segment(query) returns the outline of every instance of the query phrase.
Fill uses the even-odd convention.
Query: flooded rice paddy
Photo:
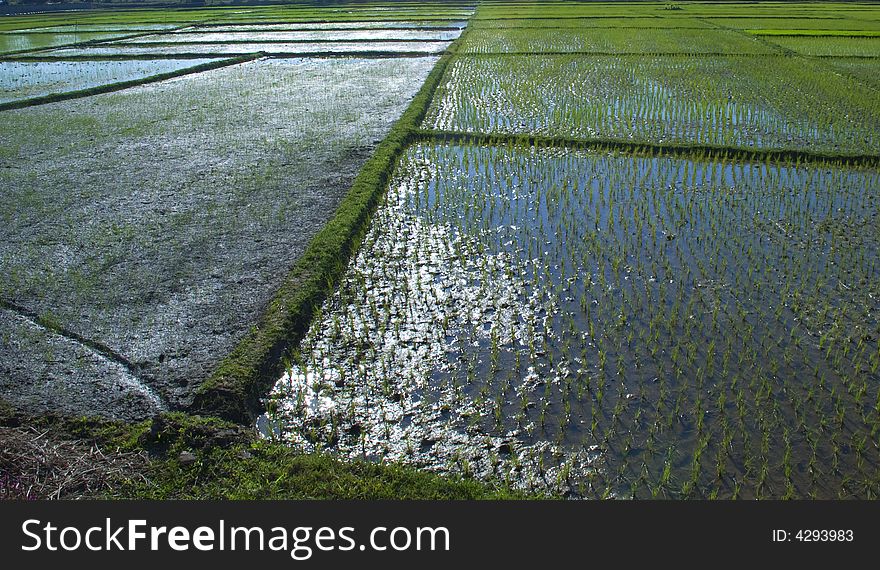
[[[419,129],[414,127],[362,246],[277,379],[257,428],[300,449],[411,465],[574,498],[874,498],[880,490],[880,218],[880,172],[876,169],[880,114],[877,75],[880,17],[867,6],[751,5],[746,15],[723,4],[691,4],[686,14],[659,4],[543,3],[539,5],[423,6],[257,7],[94,16],[25,17],[0,22],[0,103],[185,70],[223,55],[254,54],[251,61],[107,94],[4,112],[0,144],[0,394],[17,407],[138,420],[169,409],[189,409],[195,391],[254,325],[295,262],[344,197],[352,181],[438,61],[449,62]],[[773,162],[777,150],[797,159]]]
[[[15,319],[4,309],[0,319],[0,395],[32,413],[53,409],[76,415],[88,414],[138,420],[162,410],[184,408],[220,356],[228,353],[256,321],[281,280],[314,235],[325,223],[376,146],[406,107],[437,58],[262,59],[111,93],[4,112],[0,143],[0,299],[20,308]],[[68,333],[61,335],[44,323],[55,323]]]
[[[16,34],[10,33],[0,34],[0,54],[47,48],[60,45],[73,44],[91,41],[105,40],[126,35],[125,33],[73,32],[65,32],[61,33],[20,33]]]
[[[165,59],[152,61],[144,60],[120,61],[50,61],[28,62],[4,61],[0,62],[0,103],[89,88],[107,84],[133,80],[184,69],[206,63],[210,59],[188,59],[184,60]]]
[[[880,100],[873,89],[852,76],[835,73],[826,63],[776,57],[769,67],[767,59],[759,57],[684,57],[531,55],[525,56],[458,58],[448,69],[444,83],[425,119],[425,127],[451,131],[512,134],[530,134],[576,138],[606,138],[654,143],[714,144],[763,148],[801,148],[863,152],[877,148],[880,129]]]
[[[196,28],[189,28],[183,31],[193,31],[219,33],[226,32],[298,31],[315,30],[357,30],[370,29],[374,30],[391,29],[435,28],[462,29],[469,23],[465,20],[451,21],[436,20],[432,21],[403,21],[385,20],[387,21],[327,22],[279,23],[226,25],[203,25]]]
[[[541,28],[493,30],[475,28],[467,37],[462,46],[463,53],[529,53],[564,52],[581,53],[585,52],[602,53],[687,53],[768,54],[780,51],[772,46],[734,31],[713,29],[707,30],[680,28],[654,28],[649,35],[637,28],[591,28],[587,30],[567,29],[558,29],[549,34]]]
[[[361,250],[337,292],[329,300],[274,390],[262,428],[305,450],[329,449],[346,456],[407,462],[433,470],[499,478],[519,487],[578,497],[828,496],[841,486],[874,484],[879,460],[871,442],[880,428],[878,300],[880,296],[880,176],[876,170],[630,156],[573,150],[423,144],[412,147],[403,158]]]
[[[328,30],[306,31],[275,31],[223,32],[195,32],[149,35],[122,41],[118,43],[134,42],[143,43],[166,43],[185,42],[224,43],[228,42],[243,43],[319,41],[433,41],[449,41],[458,37],[460,30],[387,30],[377,29],[370,30],[332,31]]]
[[[367,53],[371,52],[388,53],[397,52],[435,54],[442,53],[451,43],[447,41],[439,42],[378,42],[310,43],[255,43],[233,44],[227,43],[207,44],[155,45],[140,44],[136,45],[117,44],[75,48],[68,48],[53,50],[50,55],[62,57],[145,56],[151,55],[160,56],[191,55],[236,55],[256,53],[275,54],[309,54],[326,53],[330,54],[347,53]]]

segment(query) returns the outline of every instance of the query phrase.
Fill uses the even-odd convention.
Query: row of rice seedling
[[[767,58],[741,57],[588,57],[576,55],[460,57],[453,62],[425,120],[426,128],[448,131],[539,135],[575,138],[611,138],[629,141],[665,142],[794,149],[805,147],[829,151],[876,152],[880,127],[880,104],[875,91],[855,79],[835,73],[822,64],[791,58],[774,58],[769,66]]]
[[[64,12],[0,17],[0,32],[44,28],[48,28],[52,31],[98,31],[134,28],[153,29],[199,23],[232,24],[298,22],[364,22],[401,20],[434,22],[467,19],[473,12],[473,4],[425,3],[418,5],[404,5],[393,3],[355,6],[305,6],[301,5],[250,7],[245,10],[227,7],[180,10],[105,10]]]
[[[256,12],[250,12],[244,15],[231,13],[219,18],[212,18],[210,22],[227,24],[264,22],[285,23],[312,22],[379,21],[412,20],[419,21],[466,20],[473,12],[473,8],[445,8],[426,5],[427,6],[410,8],[395,6],[390,9],[386,7],[375,9],[358,9],[352,6],[303,8],[289,7],[283,10]]]
[[[880,65],[880,61],[870,58],[828,58],[821,60],[824,64],[837,71],[857,79],[862,82],[875,88],[880,90],[880,76],[877,72]]]
[[[787,50],[791,50],[800,54],[812,56],[824,56],[845,57],[849,56],[872,57],[880,57],[880,37],[826,37],[808,36],[806,37],[781,37],[765,38],[766,40]]]
[[[605,18],[645,17],[663,15],[662,6],[657,3],[590,2],[586,3],[549,2],[533,3],[511,2],[481,2],[474,16],[475,21],[480,20],[502,19],[559,18],[557,19],[590,17]]]
[[[388,54],[413,55],[441,53],[461,34],[461,27],[448,27],[424,29],[416,27],[382,27],[382,22],[371,22],[375,26],[363,28],[360,22],[354,22],[348,28],[332,25],[310,29],[289,29],[291,24],[244,24],[240,26],[220,25],[201,27],[179,27],[164,33],[142,33],[131,36],[85,45],[64,46],[56,50],[42,52],[43,56],[64,58],[77,57],[115,58],[134,57],[141,58],[153,55],[159,58],[171,57],[228,56],[255,53],[280,54],[285,56],[326,54],[379,55]],[[390,21],[397,25],[401,21]]]
[[[880,325],[876,312],[880,278],[880,173],[825,164],[737,162],[720,155],[680,159],[504,145],[488,147],[422,144],[411,148],[403,159],[361,251],[337,293],[326,303],[274,393],[265,427],[300,447],[335,450],[348,456],[394,459],[441,470],[497,477],[525,487],[593,497],[875,497],[880,490],[880,458],[876,450],[880,424]]]
[[[705,30],[666,28],[653,29],[649,34],[638,28],[594,28],[583,30],[559,29],[550,33],[542,29],[526,29],[516,28],[501,30],[475,29],[468,34],[461,47],[461,53],[534,53],[551,52],[607,53],[736,54],[762,54],[781,53],[757,39],[729,30]]]
[[[193,23],[212,17],[216,12],[209,10],[175,11],[171,10],[106,11],[81,11],[8,16],[0,17],[0,31],[25,31],[40,28],[49,28],[53,31],[67,32],[74,31],[102,31],[93,28],[106,27],[115,29],[119,27],[124,29],[130,26],[175,26]]]
[[[154,61],[143,60],[123,61],[52,61],[32,62],[0,61],[0,103],[48,95],[58,93],[82,90],[103,85],[130,81],[189,68],[211,61],[207,59],[192,59],[184,60],[165,59]]]

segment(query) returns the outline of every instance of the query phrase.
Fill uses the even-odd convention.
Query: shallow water
[[[459,29],[447,31],[441,30],[377,30],[327,31],[273,31],[193,32],[149,35],[122,41],[117,43],[155,43],[194,42],[218,43],[246,41],[251,43],[270,42],[327,41],[355,41],[362,40],[375,41],[379,40],[392,41],[399,40],[446,41],[456,39],[460,33]]]
[[[205,26],[199,26],[198,31],[209,32],[231,32],[276,31],[325,30],[356,29],[419,28],[432,28],[443,27],[453,29],[463,29],[467,24],[466,20],[450,21],[435,20],[429,21],[390,21],[332,22],[310,23],[284,23],[246,24],[231,26],[227,25]]]
[[[264,43],[242,44],[186,44],[178,46],[169,46],[127,45],[117,44],[80,48],[68,48],[55,50],[46,53],[61,56],[154,55],[203,54],[207,56],[243,54],[262,52],[267,53],[296,54],[364,52],[415,52],[429,54],[440,53],[448,47],[451,42],[366,42],[362,43]]]
[[[841,485],[841,472],[862,484],[875,485],[879,461],[869,442],[878,425],[878,261],[880,194],[877,171],[644,158],[555,150],[417,145],[406,154],[362,247],[337,293],[329,299],[268,404],[281,437],[305,449],[329,449],[346,456],[403,461],[435,470],[502,478],[515,486],[578,497],[727,496],[828,496]],[[823,467],[837,462],[839,473]]]
[[[80,43],[88,41],[109,39],[126,36],[125,33],[73,32],[69,33],[38,33],[0,34],[0,53],[4,53],[47,48],[60,45]]]
[[[129,61],[60,61],[20,62],[10,61],[0,62],[0,103],[89,88],[107,84],[133,80],[195,66],[211,61],[207,59],[192,59],[182,60],[165,59],[154,61],[135,60]]]

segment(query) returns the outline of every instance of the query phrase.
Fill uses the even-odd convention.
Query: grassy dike
[[[371,219],[385,191],[392,172],[403,150],[416,139],[419,127],[449,62],[467,31],[466,29],[440,59],[407,109],[396,122],[357,176],[350,190],[330,220],[312,240],[306,250],[289,273],[258,323],[221,363],[213,373],[197,390],[190,411],[246,424],[253,422],[262,411],[261,400],[284,371],[282,359],[285,354],[301,340],[307,331],[314,314],[342,276],[352,255],[356,252]]]

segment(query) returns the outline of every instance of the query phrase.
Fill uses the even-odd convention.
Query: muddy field
[[[3,307],[0,390],[9,401],[32,410],[58,408],[66,412],[137,418],[188,403],[192,391],[251,326],[300,252],[331,214],[367,157],[408,103],[436,59],[416,58],[388,60],[286,60],[258,61],[110,94],[5,113],[0,145],[0,178],[3,219],[0,260]]]

